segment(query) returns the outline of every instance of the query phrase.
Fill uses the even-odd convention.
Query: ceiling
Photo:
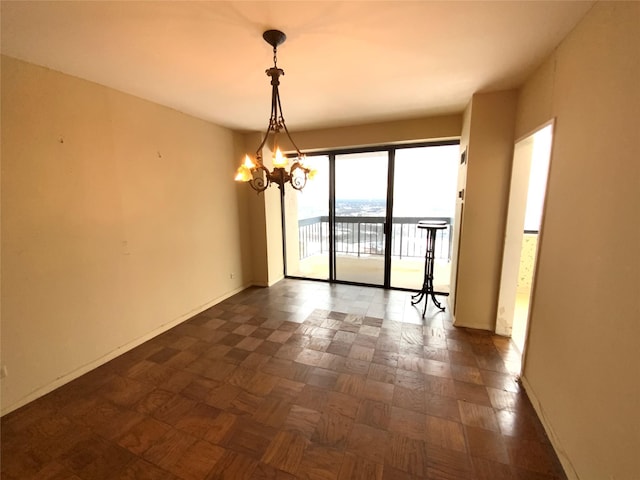
[[[280,89],[285,117],[291,130],[299,130],[461,112],[474,92],[516,88],[540,64],[592,6],[593,1],[336,1],[260,1],[256,2],[174,1],[1,1],[1,43],[2,53],[120,90],[237,130],[261,130],[267,127],[270,104],[270,80],[263,72],[272,65],[272,47],[262,40],[262,32],[272,27],[286,32],[287,41],[278,48],[278,66],[285,70]]]

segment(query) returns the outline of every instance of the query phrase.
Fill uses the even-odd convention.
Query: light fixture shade
[[[248,168],[243,164],[238,169],[236,173],[235,179],[236,181],[247,182],[251,180],[252,178],[251,170]]]
[[[283,155],[279,147],[277,147],[273,158],[273,166],[276,168],[284,168],[287,166],[288,162],[287,158]]]
[[[288,130],[283,116],[279,92],[279,79],[285,72],[277,66],[277,46],[283,43],[287,37],[283,32],[276,30],[268,30],[263,33],[263,39],[273,47],[274,59],[274,65],[265,72],[271,78],[272,92],[271,113],[267,130],[255,154],[255,163],[250,156],[246,155],[243,163],[237,171],[235,179],[239,181],[248,182],[251,187],[259,193],[268,188],[270,184],[275,183],[284,193],[284,187],[287,182],[296,190],[301,190],[305,186],[311,171],[303,163],[304,156],[291,137]],[[297,154],[297,159],[287,171],[289,161],[278,146],[277,137],[283,130]],[[264,165],[262,159],[262,151],[270,137],[273,137],[273,141],[269,141],[268,145],[273,145],[273,171],[268,170]]]
[[[250,169],[255,168],[256,165],[255,164],[251,159],[248,154],[244,156],[245,157],[243,165],[247,168]]]

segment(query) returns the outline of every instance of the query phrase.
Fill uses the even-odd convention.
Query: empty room
[[[1,1],[1,52],[0,475],[2,479],[263,479],[636,480],[640,478],[640,197],[640,1],[334,1],[194,1]]]

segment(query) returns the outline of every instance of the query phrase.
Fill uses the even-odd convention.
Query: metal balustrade
[[[391,256],[399,258],[421,258],[425,257],[426,239],[426,234],[424,230],[416,228],[420,220],[434,221],[443,221],[447,223],[447,228],[438,232],[436,239],[436,258],[450,260],[452,241],[452,217],[395,217],[392,223],[392,248]],[[336,216],[335,221],[335,253],[355,256],[370,255],[377,255],[382,256],[384,251],[384,217],[356,217]],[[329,216],[318,216],[300,220],[298,224],[299,236],[299,255],[301,259],[320,254],[327,253],[329,249]]]

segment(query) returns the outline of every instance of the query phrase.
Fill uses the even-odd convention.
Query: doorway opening
[[[515,144],[507,218],[496,324],[496,333],[510,337],[522,355],[525,351],[531,303],[534,285],[538,246],[543,214],[553,135],[553,124],[550,123]]]
[[[284,204],[286,277],[314,279],[405,290],[420,290],[423,282],[426,237],[423,230],[416,228],[419,220],[438,220],[446,222],[447,228],[438,234],[436,241],[436,263],[434,283],[438,291],[449,292],[451,261],[451,248],[456,196],[459,143],[453,141],[318,152],[307,156],[307,162],[318,172],[302,191],[287,192]]]

